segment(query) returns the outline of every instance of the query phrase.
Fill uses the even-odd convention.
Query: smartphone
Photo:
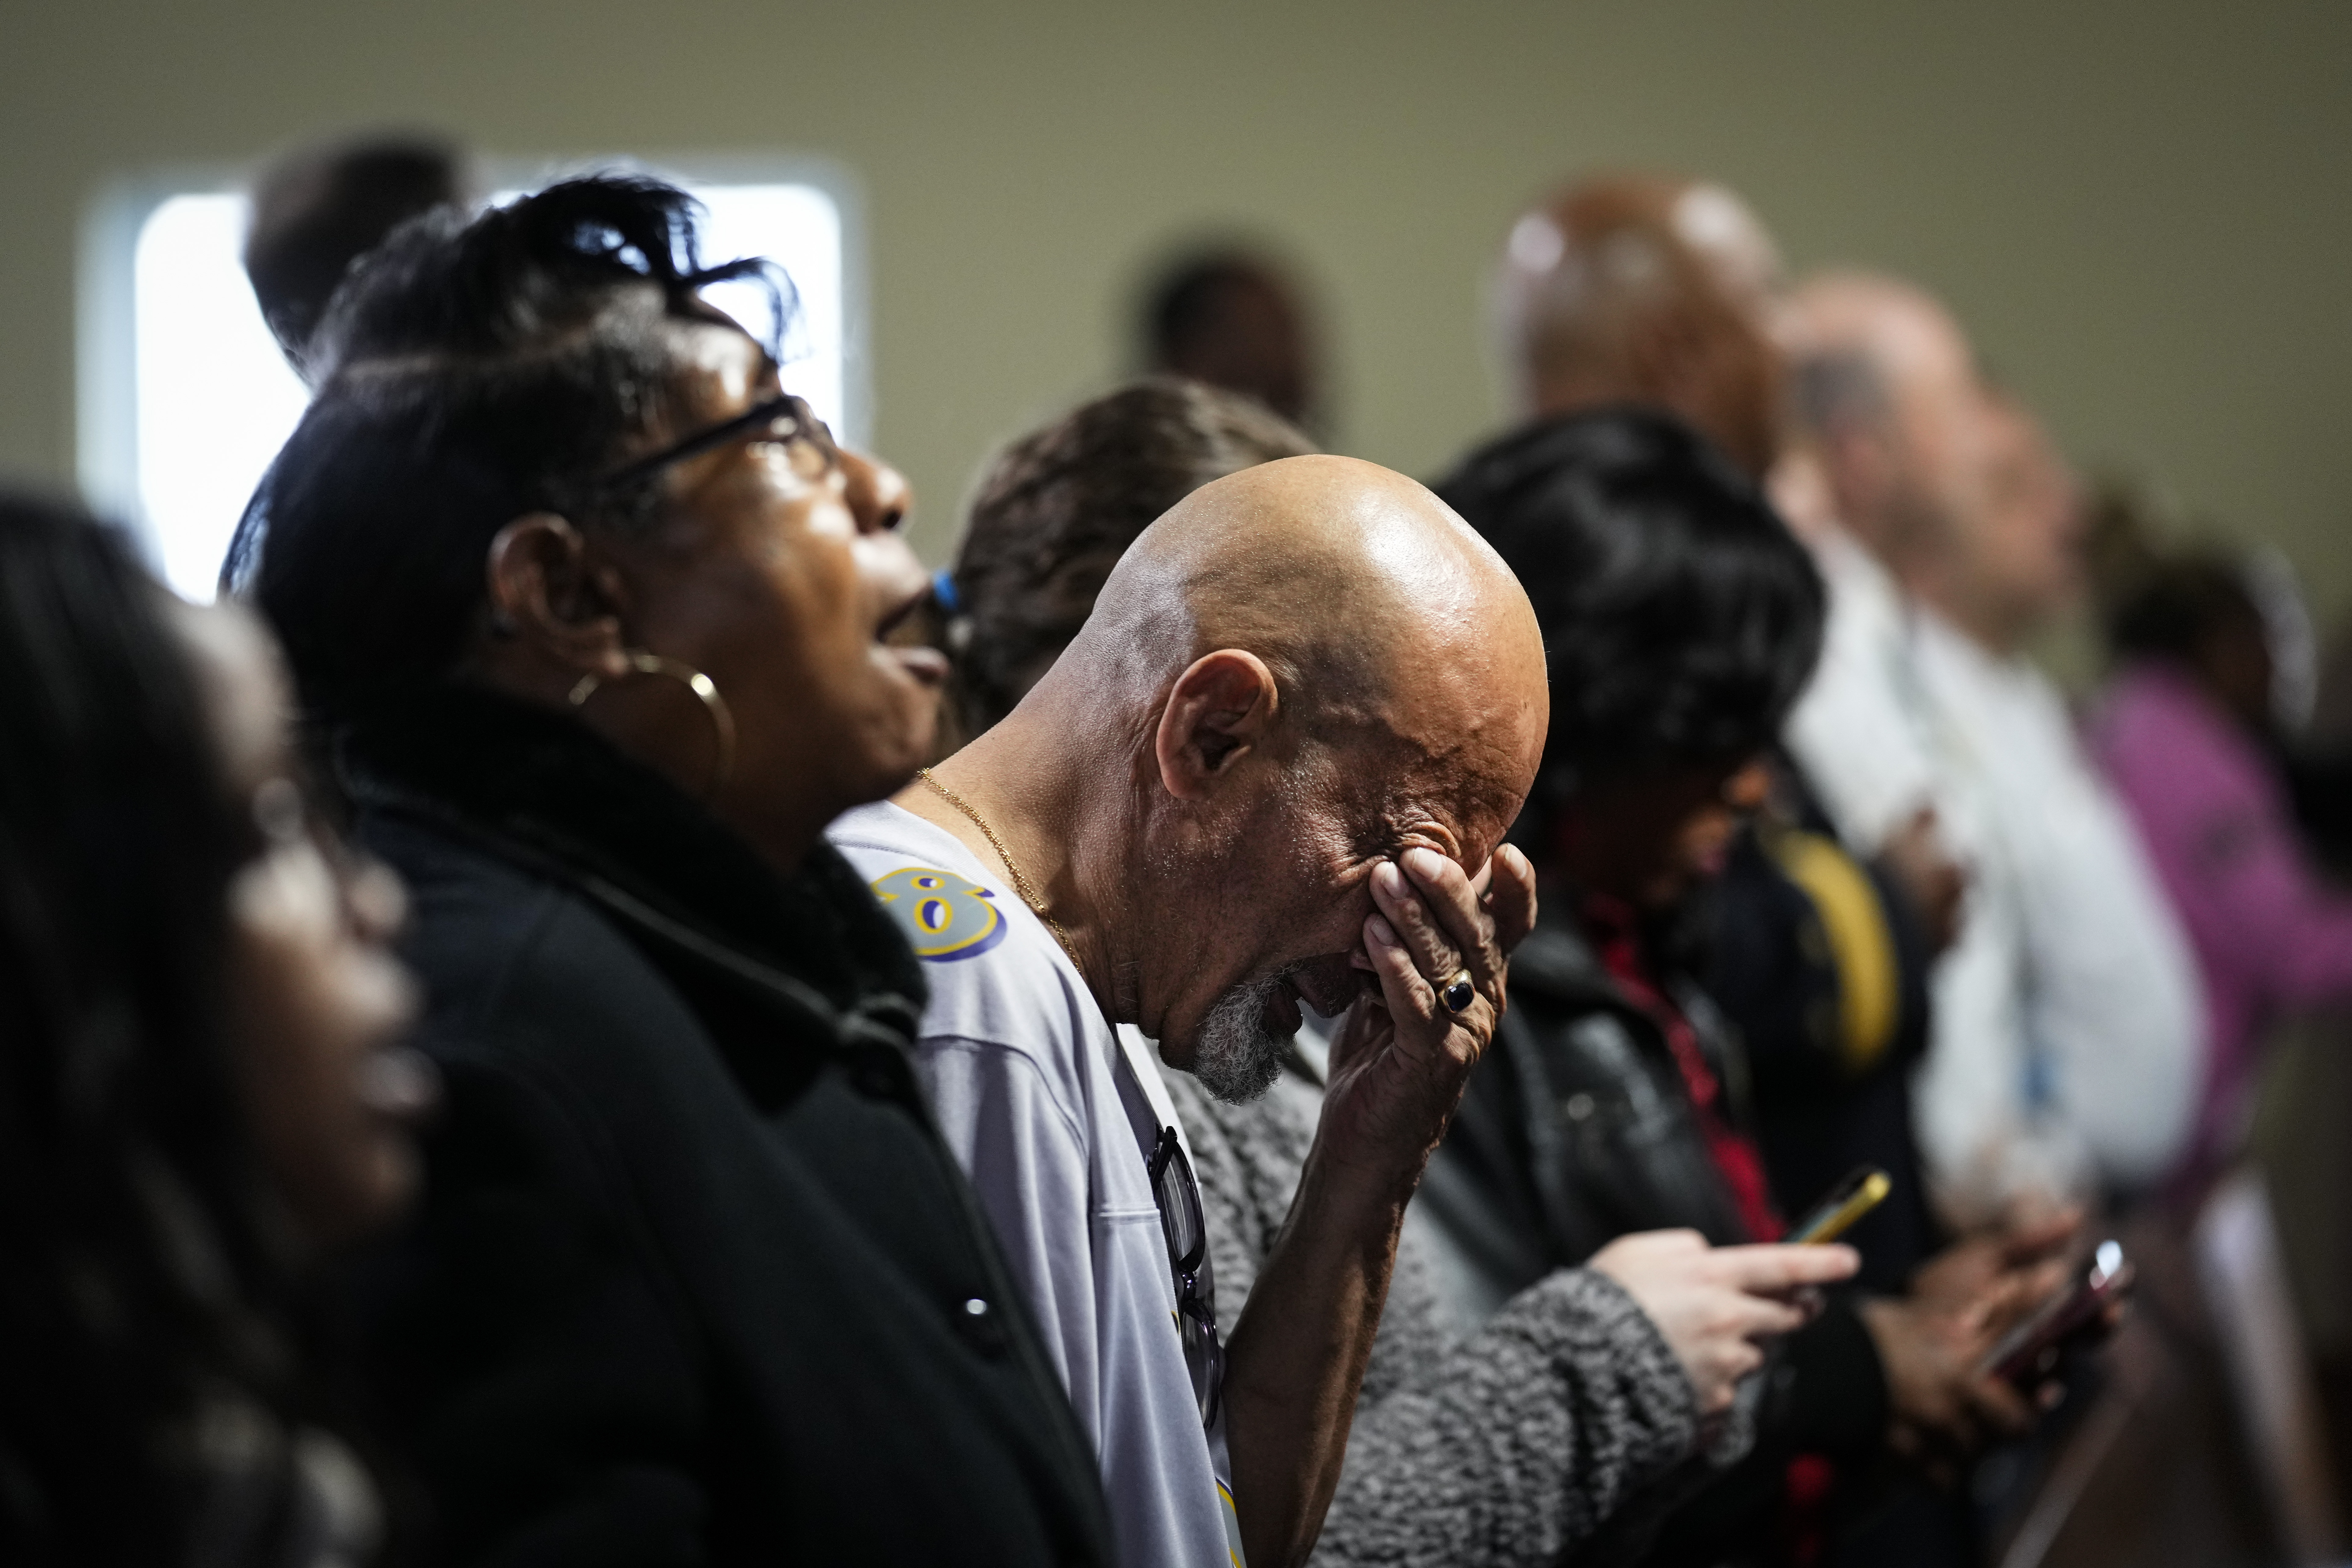
[[[1841,1181],[1781,1238],[1788,1244],[1825,1244],[1837,1240],[1888,1195],[1892,1181],[1883,1169],[1866,1165],[1856,1168]]]
[[[2051,1300],[2003,1338],[1982,1367],[1987,1375],[2003,1378],[2024,1389],[2050,1376],[2066,1348],[2104,1333],[2108,1306],[2129,1294],[2136,1274],[2119,1242],[2110,1239],[2099,1245],[2084,1277],[2076,1285]]]

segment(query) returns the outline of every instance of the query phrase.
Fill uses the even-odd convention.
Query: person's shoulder
[[[954,837],[887,801],[846,814],[828,829],[828,838],[856,871],[921,962],[930,994],[921,1030],[925,1041],[957,1039],[1000,1047],[1066,1068],[1075,1063],[1097,1017],[1092,1001],[1040,921]]]
[[[853,868],[908,941],[935,987],[948,975],[981,973],[963,967],[1001,949],[1013,931],[1003,894],[965,847],[936,826],[886,800],[856,809],[834,822],[826,837]]]
[[[447,1065],[537,1078],[660,1076],[696,1054],[677,1049],[678,1042],[703,1039],[706,1032],[690,1006],[656,965],[582,895],[561,881],[429,822],[375,816],[363,823],[362,840],[398,871],[408,886],[412,911],[400,948],[427,993],[424,1043]]]

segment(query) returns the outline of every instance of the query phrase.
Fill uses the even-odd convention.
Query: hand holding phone
[[[1781,1238],[1785,1244],[1821,1245],[1838,1240],[1890,1194],[1892,1183],[1885,1170],[1865,1164],[1848,1173]]]
[[[1983,1369],[1988,1376],[2001,1378],[2021,1388],[2030,1388],[2051,1376],[2067,1347],[2104,1335],[2110,1308],[2126,1297],[2135,1283],[2135,1272],[2119,1242],[2112,1239],[2100,1243],[2084,1275],[2074,1287],[2049,1300],[2001,1340],[1987,1358]]]

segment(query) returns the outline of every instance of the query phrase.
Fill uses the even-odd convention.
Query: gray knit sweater
[[[1685,1489],[1670,1479],[1692,1455],[1700,1432],[1689,1381],[1649,1320],[1614,1282],[1589,1269],[1561,1270],[1519,1294],[1466,1339],[1456,1336],[1424,1238],[1408,1227],[1364,1383],[1340,1483],[1312,1561],[1321,1568],[1433,1563],[1547,1568],[1599,1535],[1630,1547],[1627,1527]],[[1224,1324],[1234,1321],[1288,1210],[1312,1138],[1318,1089],[1291,1075],[1260,1100],[1237,1107],[1213,1100],[1185,1073],[1165,1074],[1192,1146],[1209,1226],[1217,1310]]]

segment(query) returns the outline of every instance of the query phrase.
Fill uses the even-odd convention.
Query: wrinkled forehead
[[[1390,724],[1367,724],[1337,737],[1318,760],[1351,838],[1364,855],[1392,855],[1411,843],[1429,841],[1431,826],[1442,828],[1465,865],[1475,868],[1497,848],[1523,804],[1542,738],[1538,729],[1531,741],[1513,726],[1500,733],[1494,725],[1466,727],[1455,733],[1402,732]]]

